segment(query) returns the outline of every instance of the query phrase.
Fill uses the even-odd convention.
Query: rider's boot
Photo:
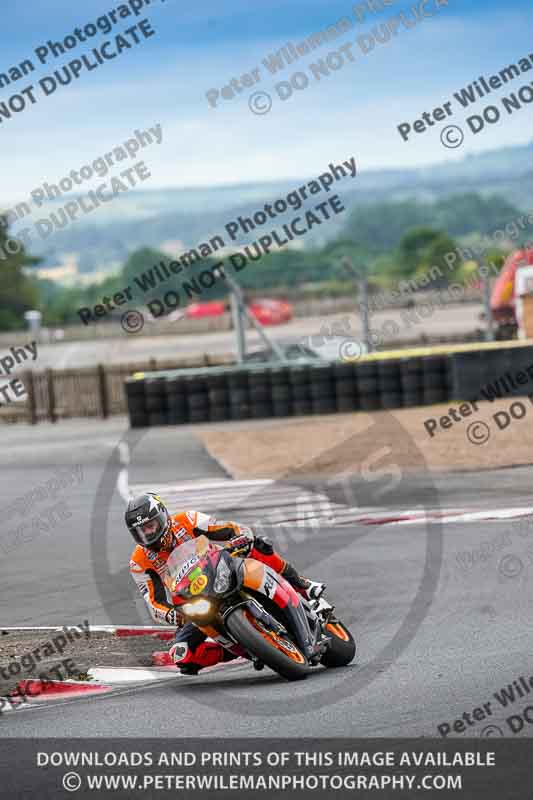
[[[311,602],[318,600],[324,592],[326,587],[324,583],[313,581],[300,575],[291,563],[286,562],[280,574],[307,600]]]
[[[202,642],[193,651],[184,642],[178,642],[170,648],[169,653],[174,662],[182,675],[197,675],[200,671],[206,667],[213,667],[217,664],[224,663],[243,656],[244,652],[238,645],[234,645],[229,649],[216,642]]]
[[[188,675],[193,676],[197,675],[202,667],[201,667],[196,664],[186,664],[182,665],[177,665],[179,670],[182,675]]]
[[[286,579],[300,595],[310,602],[315,602],[320,598],[326,588],[325,584],[313,581],[300,575],[292,565],[284,560],[274,549],[271,542],[263,537],[256,536],[255,545],[250,554],[251,557],[257,559],[266,564]]]
[[[234,654],[216,642],[203,642],[196,647],[193,651],[189,649],[182,643],[177,643],[170,648],[169,653],[173,659],[177,667],[183,675],[196,675],[201,669],[238,658],[240,654]]]

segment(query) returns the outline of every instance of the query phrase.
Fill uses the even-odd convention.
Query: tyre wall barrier
[[[249,419],[271,418],[407,407],[445,402],[452,397],[451,358],[447,353],[429,356],[339,363],[296,362],[182,370],[140,374],[125,381],[125,388],[131,427],[141,427]]]
[[[467,400],[487,399],[510,396],[523,396],[533,393],[533,346],[527,345],[520,347],[501,347],[494,349],[455,353],[452,362],[452,389],[454,396]]]

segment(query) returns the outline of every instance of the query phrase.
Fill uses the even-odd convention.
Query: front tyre
[[[250,653],[281,676],[290,681],[305,679],[309,669],[308,661],[303,654],[290,639],[280,636],[257,620],[248,608],[238,607],[226,620],[226,626],[231,635]]]
[[[354,658],[356,650],[355,642],[349,630],[340,621],[336,621],[325,624],[325,632],[329,639],[329,645],[327,650],[321,659],[321,663],[328,668],[335,668],[348,665]]]

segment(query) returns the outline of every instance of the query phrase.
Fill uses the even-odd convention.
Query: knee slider
[[[169,652],[175,664],[183,663],[187,660],[189,653],[189,648],[188,644],[183,642],[179,642],[172,646]]]

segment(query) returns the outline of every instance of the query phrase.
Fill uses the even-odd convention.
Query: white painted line
[[[487,512],[488,513],[502,519],[516,517],[529,516],[533,514],[533,507],[519,508],[502,509],[497,511]]]
[[[119,443],[119,456],[122,467],[117,478],[117,489],[120,495],[126,504],[128,503],[132,496],[129,486],[129,479],[128,466],[130,462],[130,452],[128,444],[123,441]]]
[[[151,667],[110,667],[102,666],[88,669],[88,674],[96,680],[108,684],[121,684],[134,682],[167,680],[171,678],[183,677],[176,666],[170,665],[171,666]],[[235,666],[248,665],[252,662],[240,657],[230,662],[221,663],[208,667],[202,669],[198,675],[201,675],[220,670],[228,670]]]
[[[156,634],[159,633],[167,633],[172,630],[171,626],[161,626],[123,625],[119,626],[111,625],[89,625],[89,632],[105,632],[114,634],[119,630],[135,630],[144,631]],[[70,629],[75,628],[79,629],[79,625],[69,624],[59,626],[0,626],[0,633],[3,631],[21,631],[25,632],[36,631],[64,631],[65,628]]]
[[[162,680],[171,678],[175,678],[180,675],[176,667],[172,665],[171,666],[155,667],[148,668],[140,667],[97,667],[88,669],[88,674],[97,681],[108,684],[118,684],[151,680]]]
[[[236,481],[229,478],[207,480],[203,479],[186,481],[180,481],[179,483],[165,484],[161,486],[161,491],[165,490],[170,491],[189,491],[192,489],[210,489],[219,487],[223,488],[233,486],[266,486],[275,483],[274,479],[258,479],[240,480]]]
[[[129,446],[126,441],[121,441],[118,446],[119,450],[119,455],[121,465],[128,465],[130,462],[130,453]]]
[[[64,631],[65,628],[69,630],[75,628],[80,630],[79,626],[74,624],[65,624],[61,626],[12,626],[0,625],[0,633],[3,631],[19,631],[23,632],[40,631]],[[107,630],[113,633],[115,632],[115,626],[89,626],[89,631],[94,631]]]

